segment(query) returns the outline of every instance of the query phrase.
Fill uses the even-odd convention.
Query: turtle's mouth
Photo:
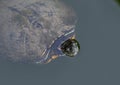
[[[61,56],[65,56],[65,55],[61,49],[61,44],[70,39],[75,39],[75,36],[74,29],[70,29],[72,30],[67,31],[62,35],[56,39],[52,45],[51,44],[50,48],[47,49],[44,56],[47,57],[42,61],[40,62],[42,63],[48,63],[53,60]]]

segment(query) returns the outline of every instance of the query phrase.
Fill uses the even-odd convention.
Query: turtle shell
[[[76,16],[74,12],[71,8],[67,6],[63,3],[59,1],[55,0],[10,0],[2,0],[0,4],[0,36],[1,40],[0,45],[0,51],[2,55],[6,55],[4,57],[7,59],[12,60],[16,62],[31,63],[39,62],[43,63],[44,62],[53,55],[58,55],[63,54],[59,51],[55,50],[58,49],[61,43],[65,40],[73,36],[74,35],[74,31],[76,20]]]

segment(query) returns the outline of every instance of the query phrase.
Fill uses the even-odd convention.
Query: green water
[[[120,4],[120,0],[115,0],[118,4],[119,6]]]
[[[5,60],[0,60],[0,85],[120,85],[120,81],[119,83],[120,77],[120,67],[119,69],[120,61],[119,63],[120,57],[120,27],[120,8],[117,3],[114,2],[114,0],[67,0],[64,2],[72,6],[76,12],[78,16],[78,21],[76,29],[76,36],[81,45],[81,49],[80,53],[75,57],[77,58],[65,58],[67,57],[60,58],[46,65],[38,65],[28,64],[22,65],[24,64],[19,64],[3,61]]]

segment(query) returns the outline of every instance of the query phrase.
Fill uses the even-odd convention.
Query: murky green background
[[[77,38],[81,45],[81,50],[79,54],[78,54],[76,58],[70,58],[70,59],[66,57],[60,58],[46,65],[42,65],[22,64],[16,64],[4,61],[5,60],[0,60],[0,85],[120,85],[120,9],[119,5],[114,2],[114,0],[65,0],[66,3],[72,6],[75,10],[78,16],[78,23],[76,29]]]

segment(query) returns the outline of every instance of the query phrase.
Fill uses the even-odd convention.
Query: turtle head
[[[76,55],[77,55],[77,54],[80,50],[80,45],[76,39],[69,39],[65,41],[61,44],[61,49],[62,51],[66,56],[73,57]]]

